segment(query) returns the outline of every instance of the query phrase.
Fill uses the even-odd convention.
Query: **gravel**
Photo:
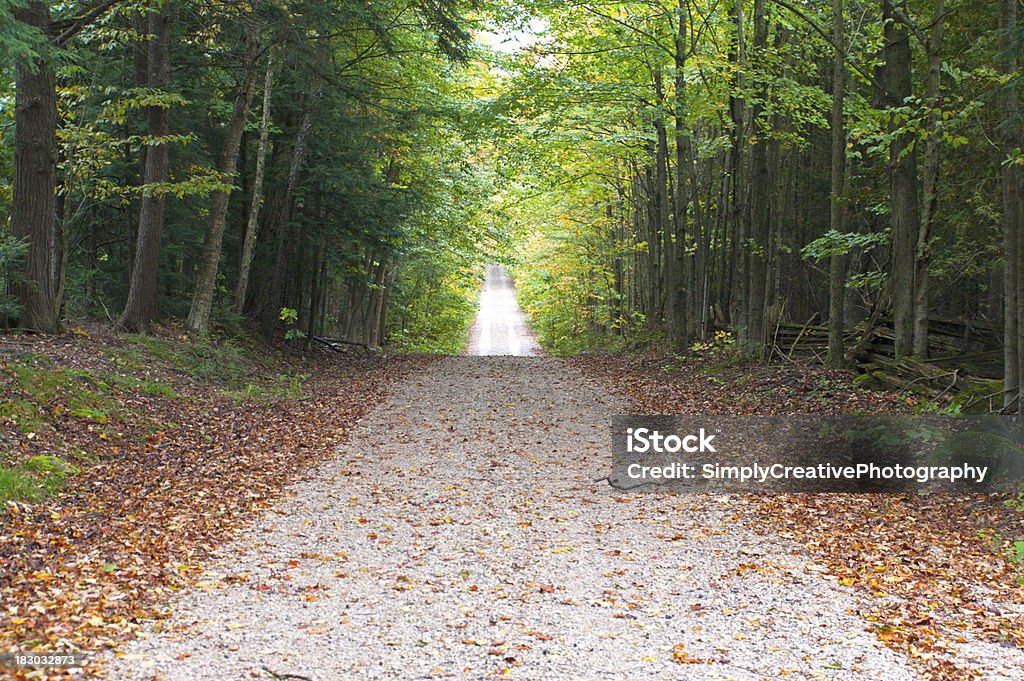
[[[516,299],[514,281],[503,267],[491,264],[487,269],[485,282],[480,292],[479,313],[470,331],[466,354],[480,356],[533,356],[543,354],[532,333]]]
[[[314,470],[237,543],[223,547],[198,588],[180,597],[172,618],[125,647],[111,663],[110,676],[117,679],[271,679],[291,674],[314,679],[655,679],[916,679],[906,659],[881,645],[858,615],[859,594],[830,578],[791,543],[756,536],[736,520],[736,498],[619,493],[597,480],[609,471],[609,418],[627,408],[599,391],[559,360],[543,357],[451,357],[405,379],[384,403],[367,415],[333,459]]]

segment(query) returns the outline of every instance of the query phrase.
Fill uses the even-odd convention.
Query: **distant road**
[[[503,267],[496,265],[488,265],[486,277],[480,297],[478,316],[471,330],[467,351],[468,355],[477,355],[534,356],[542,353],[532,334],[516,299],[514,282]]]

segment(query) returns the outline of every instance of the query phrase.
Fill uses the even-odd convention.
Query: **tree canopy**
[[[10,326],[57,332],[66,318],[103,317],[131,329],[178,317],[198,336],[215,324],[251,323],[266,332],[333,336],[362,344],[458,351],[485,261],[502,260],[514,267],[524,303],[545,345],[554,352],[660,343],[682,350],[726,340],[756,355],[775,342],[783,325],[828,325],[828,362],[842,366],[866,330],[890,318],[896,357],[940,354],[931,339],[934,319],[998,330],[1007,404],[1014,404],[1024,368],[1022,218],[1021,29],[1018,0],[978,3],[959,0],[655,0],[612,2],[525,0],[512,4],[456,0],[91,2],[58,3],[6,0],[0,4],[0,135],[0,272],[6,292],[0,316]]]

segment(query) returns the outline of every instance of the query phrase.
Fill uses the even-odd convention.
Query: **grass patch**
[[[105,424],[109,422],[109,412],[104,410],[91,408],[76,408],[70,410],[70,414],[78,418],[90,421],[99,424]]]
[[[232,399],[239,403],[250,401],[260,401],[267,402],[282,398],[300,400],[309,398],[305,385],[310,376],[310,374],[279,374],[273,383],[266,385],[250,383],[239,389],[222,391],[223,395]]]
[[[30,473],[17,468],[0,467],[0,501],[36,501],[43,495],[37,478]]]
[[[18,363],[11,366],[21,392],[30,400],[39,405],[48,405],[54,403],[65,403],[70,410],[100,410],[109,412],[116,408],[116,402],[104,392],[110,387],[91,372],[64,368],[54,369]]]
[[[77,468],[54,456],[41,455],[31,457],[15,467],[0,467],[0,501],[37,501],[53,493],[62,486],[68,476],[78,472]]]
[[[121,352],[122,363],[140,365],[144,364],[147,353],[150,357],[169,362],[178,370],[190,376],[194,380],[232,387],[241,387],[249,371],[247,355],[241,346],[230,340],[218,342],[205,340],[194,343],[185,343],[177,345],[164,340],[142,335],[134,335],[127,338],[133,345]]]
[[[177,393],[171,385],[150,377],[147,371],[147,376],[144,380],[133,376],[115,375],[104,375],[105,380],[122,391],[137,392],[150,397],[159,397],[173,399],[177,397]]]
[[[35,403],[25,398],[12,398],[0,402],[0,420],[9,424],[23,434],[45,431],[52,428],[46,420]]]
[[[179,353],[173,345],[166,341],[154,337],[143,335],[132,335],[127,338],[134,346],[141,346],[146,352],[150,356],[155,358],[173,362],[175,361]],[[135,361],[142,362],[145,356],[136,348],[134,353],[130,355],[131,359]]]

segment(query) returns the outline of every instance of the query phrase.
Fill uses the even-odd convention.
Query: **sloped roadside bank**
[[[753,495],[737,499],[736,512],[759,535],[791,539],[822,564],[828,578],[859,589],[869,605],[858,612],[865,624],[885,644],[908,655],[929,679],[1022,678],[1024,671],[1024,588],[1020,583],[1024,570],[1006,555],[1010,541],[1020,538],[1021,516],[998,497],[926,497],[903,495]],[[667,366],[667,360],[592,354],[566,360],[600,387],[626,397],[638,414],[824,414],[907,411],[907,397],[898,394],[854,389],[850,373],[791,367],[735,367],[712,373],[692,367]]]
[[[78,469],[53,496],[37,501],[7,501],[0,518],[0,651],[98,651],[131,637],[142,623],[162,617],[167,597],[199,576],[205,556],[279,498],[284,488],[310,466],[327,457],[366,410],[382,398],[396,378],[433,361],[424,357],[353,358],[319,355],[290,359],[263,347],[245,350],[229,344],[199,348],[169,333],[158,339],[81,333],[58,337],[4,336],[0,358],[0,445],[5,467],[15,467],[32,457],[55,456]],[[24,678],[28,670],[4,670],[3,677]]]

